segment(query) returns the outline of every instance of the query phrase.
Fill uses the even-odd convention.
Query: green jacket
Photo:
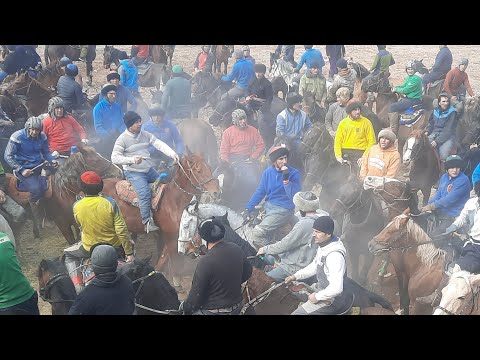
[[[310,70],[307,70],[307,73],[302,76],[300,80],[299,87],[299,93],[302,97],[306,91],[311,92],[314,96],[316,104],[321,107],[321,101],[325,101],[326,95],[326,80],[323,76],[321,77],[316,76],[314,77],[309,74]]]
[[[418,75],[414,74],[411,76],[407,76],[403,84],[394,88],[396,93],[403,94],[409,99],[422,99],[422,80]]]
[[[379,70],[378,71],[378,72],[383,73],[388,72],[391,65],[395,64],[395,62],[391,53],[384,50],[383,51],[376,54],[374,61],[370,70],[371,71]]]

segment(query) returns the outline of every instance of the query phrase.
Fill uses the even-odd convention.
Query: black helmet
[[[118,262],[118,257],[117,252],[113,246],[109,244],[101,243],[92,247],[91,252],[91,267],[96,275],[111,272],[115,272],[117,268]]]

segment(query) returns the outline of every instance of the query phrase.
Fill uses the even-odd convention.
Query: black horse
[[[103,64],[105,69],[109,69],[110,65],[114,62],[118,68],[120,62],[120,58],[127,58],[128,56],[126,51],[123,51],[118,49],[113,46],[105,45],[104,51],[103,54],[103,60],[104,58]]]
[[[197,119],[199,110],[207,105],[209,98],[214,91],[216,89],[221,85],[221,81],[218,76],[213,75],[202,71],[197,73],[191,80],[192,88],[192,116]]]

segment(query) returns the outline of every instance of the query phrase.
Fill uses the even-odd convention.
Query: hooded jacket
[[[124,86],[131,91],[138,92],[138,71],[135,65],[131,59],[126,59],[121,61],[120,60],[120,65],[118,69],[118,73],[120,74],[120,84]]]
[[[444,111],[439,107],[435,108],[429,120],[426,130],[429,135],[433,134],[435,142],[439,145],[441,145],[450,139],[455,138],[457,124],[458,122],[456,118],[457,113],[454,106],[450,105],[450,107]]]
[[[378,143],[367,150],[367,151],[362,158],[362,164],[359,175],[361,179],[367,176],[377,176],[391,178],[396,178],[400,166],[401,160],[400,154],[393,144],[388,148],[383,151]]]

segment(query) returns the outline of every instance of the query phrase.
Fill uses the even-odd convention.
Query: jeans
[[[0,85],[8,75],[7,73],[2,70],[0,70]]]
[[[153,183],[159,177],[159,173],[153,168],[150,168],[148,172],[144,173],[132,171],[125,171],[125,176],[127,180],[131,183],[135,190],[138,196],[139,202],[139,206],[142,219],[142,223],[145,224],[149,221],[150,217],[151,199],[151,189],[148,183]]]
[[[437,144],[436,151],[438,152],[439,156],[442,161],[445,161],[446,159],[450,154],[455,144],[455,140],[451,138],[442,144],[440,145]],[[428,137],[429,141],[431,142],[434,140],[433,135],[434,134],[430,134]]]
[[[294,215],[294,209],[288,209],[273,205],[269,202],[265,202],[264,207],[266,214],[262,222],[254,227],[250,241],[257,248],[267,245],[271,242],[271,236],[272,232],[282,225],[290,220]]]
[[[0,312],[4,312],[9,311],[7,312],[18,310],[22,313],[26,312],[25,313],[25,315],[40,315],[38,305],[38,295],[36,291],[35,291],[31,297],[27,300],[22,303],[6,308],[0,309]]]
[[[421,99],[413,99],[403,98],[397,102],[391,104],[390,107],[389,112],[399,112],[399,113],[403,112],[413,106],[422,103]]]
[[[237,85],[236,85],[227,92],[221,96],[221,100],[223,100],[227,98],[228,97],[230,97],[235,100],[241,97],[247,96],[247,93],[248,89],[246,89],[242,88]]]
[[[40,172],[41,172],[40,168],[35,170],[33,174],[28,177],[24,177],[20,172],[16,172],[16,176],[20,179],[20,183],[17,190],[29,192],[31,193],[30,201],[35,203],[42,198],[44,194],[47,189],[47,180],[45,176],[40,176]]]
[[[278,266],[277,267],[270,271],[265,274],[267,275],[274,279],[276,283],[279,283],[284,281],[286,277],[293,275],[284,270],[282,267]]]
[[[433,71],[429,73],[424,75],[422,79],[422,83],[423,85],[427,85],[428,83],[432,83],[440,79],[446,75],[445,73],[441,73]]]

